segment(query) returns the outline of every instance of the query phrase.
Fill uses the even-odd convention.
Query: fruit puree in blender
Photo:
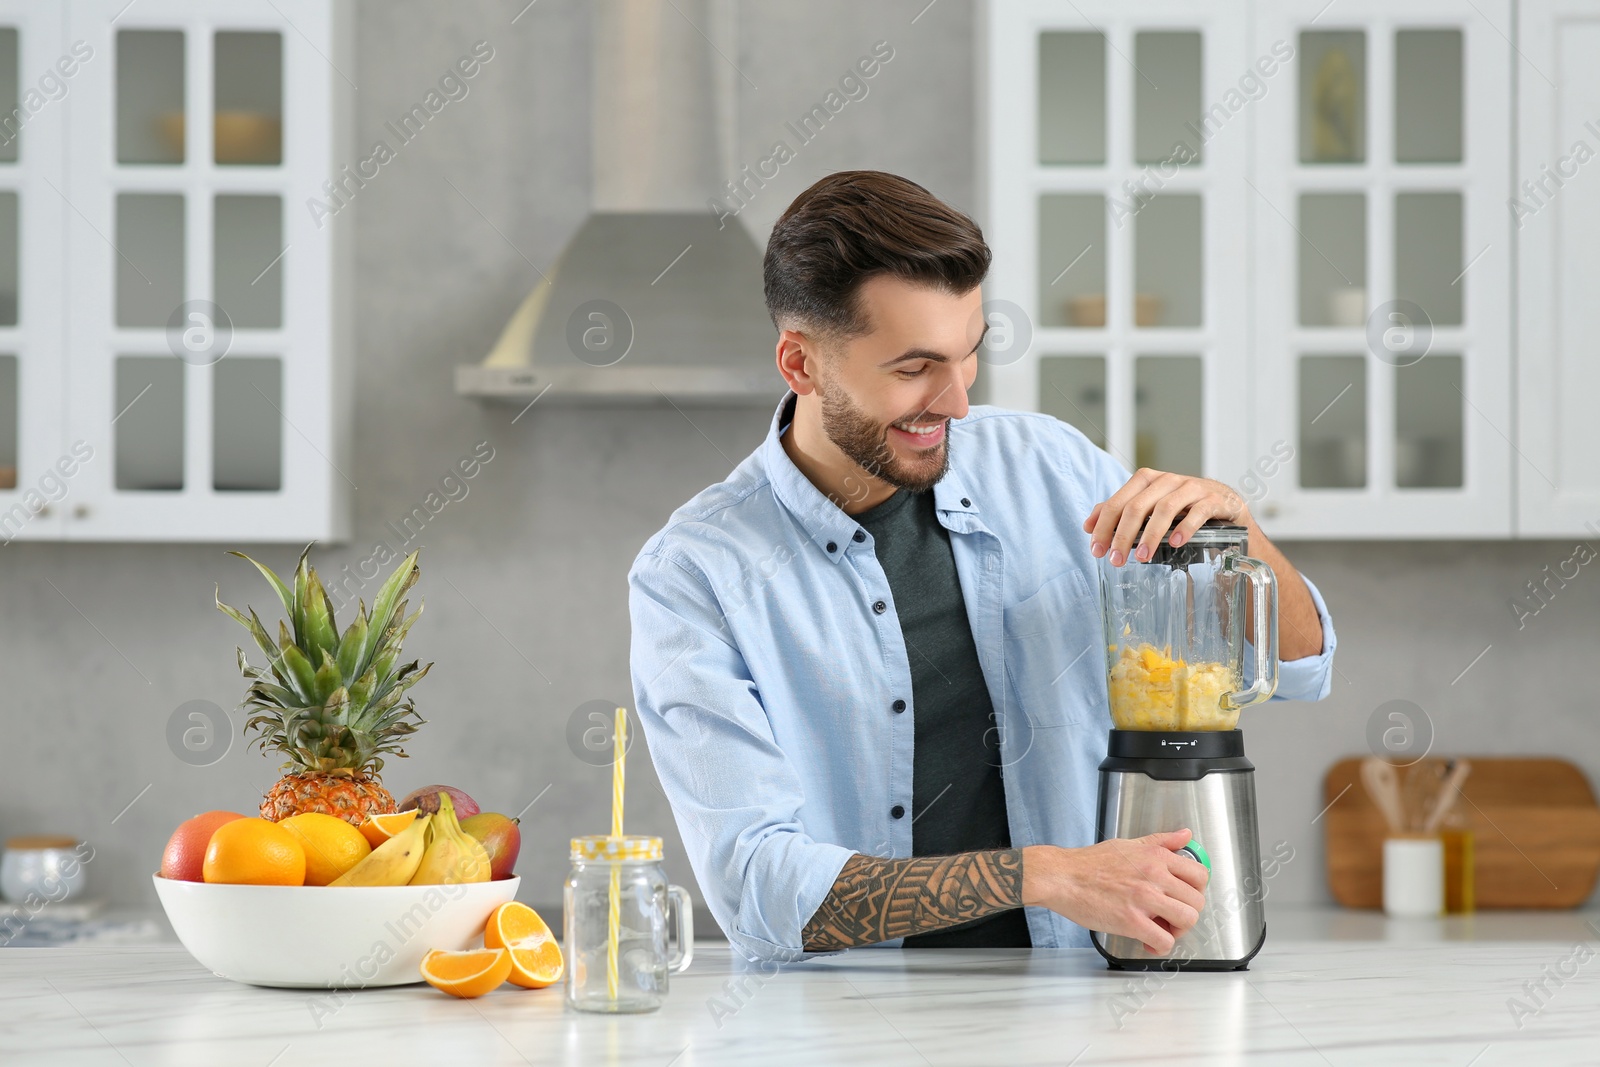
[[[1239,708],[1225,708],[1225,695],[1238,689],[1237,680],[1225,664],[1213,662],[1193,664],[1171,658],[1167,653],[1147,643],[1135,648],[1123,646],[1109,673],[1110,710],[1114,726],[1119,729],[1144,730],[1228,730],[1236,727]]]

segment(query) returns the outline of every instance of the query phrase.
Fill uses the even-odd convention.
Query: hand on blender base
[[[1138,938],[1150,954],[1161,956],[1171,952],[1178,938],[1195,925],[1204,902],[1204,890],[1211,872],[1188,854],[1180,851],[1193,838],[1188,828],[1128,839],[1112,838],[1081,849],[1039,844],[1023,848],[1023,904],[1046,907],[1089,930]]]

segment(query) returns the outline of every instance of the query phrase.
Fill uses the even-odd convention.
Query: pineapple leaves
[[[403,622],[396,628],[390,640],[391,644],[398,648],[405,638],[414,622],[422,615],[424,604],[420,602],[417,610],[404,618]],[[396,615],[404,615],[405,604],[402,604],[400,610]]]
[[[253,684],[247,692],[247,705],[271,708],[293,706],[297,700],[296,694],[286,688],[261,680]]]
[[[376,672],[370,669],[353,683],[349,690],[351,703],[356,706],[366,706],[369,702],[377,683]]]
[[[363,600],[341,636],[327,589],[309,561],[310,544],[301,555],[290,585],[262,564],[239,552],[271,583],[288,618],[278,622],[276,643],[254,610],[239,611],[222,603],[218,591],[216,607],[248,630],[268,661],[265,667],[252,666],[241,648],[236,653],[240,674],[250,682],[240,709],[247,714],[245,727],[262,751],[280,753],[288,770],[345,776],[375,773],[383,768],[385,755],[404,757],[401,745],[424,722],[406,693],[432,668],[413,661],[400,665],[401,644],[423,609],[407,614],[406,594],[420,577],[415,551],[400,563],[379,588],[369,613]]]
[[[307,603],[310,568],[308,559],[312,544],[307,544],[298,562],[294,578],[293,599],[290,619],[296,642],[309,650],[305,626],[305,608]]]
[[[250,631],[258,646],[270,659],[276,657],[277,650],[254,611],[247,617],[234,608],[221,602],[219,588],[214,595],[217,608]]]
[[[330,694],[324,705],[324,722],[331,722],[338,725],[343,725],[349,715],[351,705],[348,690],[341,685]]]
[[[282,650],[282,659],[287,668],[295,690],[305,704],[321,703],[316,697],[317,687],[314,670],[303,652],[291,642],[286,642]]]
[[[399,647],[392,647],[380,654],[374,662],[372,667],[381,683],[387,683],[391,680],[395,665],[400,655]]]
[[[374,602],[369,622],[367,639],[361,660],[363,668],[370,662],[374,654],[384,647],[397,647],[397,643],[387,639],[387,632],[397,604],[419,577],[420,571],[416,564],[418,554],[414,551],[391,574],[380,589]]]
[[[267,579],[279,596],[284,611],[292,616],[294,609],[292,595],[289,589],[275,572],[246,554],[230,550],[229,554],[245,560],[253,565]]]
[[[354,682],[365,665],[361,661],[367,635],[367,619],[358,613],[338,643],[337,661],[342,680],[348,685]]]
[[[309,575],[307,583],[307,597],[302,606],[305,628],[301,642],[311,659],[320,660],[322,653],[337,651],[339,641],[328,597],[314,569]]]
[[[331,653],[325,649],[321,653],[322,662],[314,674],[316,701],[330,706],[335,694],[343,691],[343,684],[339,669]],[[347,692],[344,697],[347,701]]]

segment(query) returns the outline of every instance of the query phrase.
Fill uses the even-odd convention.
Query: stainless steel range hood
[[[738,219],[715,215],[708,205],[733,173],[732,120],[736,72],[731,0],[593,0],[592,212],[508,323],[483,363],[456,368],[456,389],[462,395],[504,400],[568,400],[768,403],[784,389],[772,362],[776,334],[765,310],[761,284],[761,254]]]

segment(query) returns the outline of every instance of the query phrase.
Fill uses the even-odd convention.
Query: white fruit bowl
[[[216,884],[171,880],[154,875],[154,888],[181,943],[202,965],[222,977],[246,984],[276,987],[354,989],[420,982],[420,960],[431,949],[461,950],[475,946],[492,909],[515,898],[520,877],[463,885],[372,887],[294,887]]]

